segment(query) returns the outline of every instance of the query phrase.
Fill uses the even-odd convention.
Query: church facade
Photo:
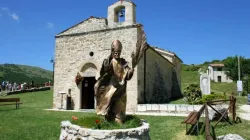
[[[94,85],[99,75],[99,73],[103,60],[109,56],[111,52],[111,43],[115,40],[120,40],[123,46],[121,57],[127,60],[131,67],[131,53],[135,50],[138,37],[143,31],[141,28],[141,24],[136,23],[136,6],[133,2],[123,1],[119,1],[108,7],[108,13],[106,18],[91,17],[56,35],[55,44],[55,51],[54,84],[53,107],[55,109],[66,109],[70,105],[70,108],[75,110],[82,109],[94,109],[95,107]],[[172,98],[176,98],[181,96],[180,83],[181,66],[182,60],[174,53],[148,45],[148,47],[136,68],[132,79],[127,83],[127,111],[132,112],[136,112],[137,104],[163,103],[167,103]],[[84,78],[80,84],[76,85],[75,78],[78,72]],[[121,23],[119,20],[119,11],[124,10],[125,19]],[[70,99],[71,104],[68,103]]]

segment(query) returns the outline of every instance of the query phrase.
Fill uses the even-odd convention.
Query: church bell
[[[119,13],[119,17],[124,17],[124,10],[122,8]]]

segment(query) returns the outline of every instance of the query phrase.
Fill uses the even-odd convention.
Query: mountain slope
[[[1,64],[0,67],[0,82],[3,81],[7,81],[21,83],[26,82],[30,83],[33,80],[35,84],[44,84],[45,82],[52,81],[52,77],[53,73],[52,71],[47,70],[37,67],[23,65],[11,64]]]

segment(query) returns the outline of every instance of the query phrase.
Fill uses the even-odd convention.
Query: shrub
[[[249,93],[247,91],[243,91],[242,94],[242,96],[247,96]]]
[[[200,88],[198,84],[191,84],[185,88],[184,91],[183,96],[184,94],[184,101],[185,101],[190,104],[199,104],[200,102],[201,96],[202,94]]]
[[[200,100],[200,103],[204,103],[209,101],[222,100],[226,100],[226,95],[225,94],[217,93],[212,93],[214,94],[205,95],[204,94]]]
[[[115,123],[117,122],[108,121],[103,117],[99,116],[83,117],[78,118],[77,116],[72,116],[71,124],[75,124],[86,128],[97,129],[105,130],[120,129],[135,128],[141,126],[141,121],[138,117],[134,116],[133,116],[127,115],[125,121],[122,125]]]

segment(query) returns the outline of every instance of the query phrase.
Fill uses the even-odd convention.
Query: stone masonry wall
[[[151,49],[147,49],[146,54],[146,94],[145,92],[146,99],[145,103],[165,103],[171,98],[172,84],[172,79],[173,65],[168,61],[150,48]]]
[[[138,80],[138,103],[141,104],[145,102],[144,100],[146,95],[145,94],[144,87],[145,89],[144,77],[144,73],[145,73],[144,69],[145,65],[144,64],[145,60],[145,56],[143,56],[139,62],[139,64],[137,66],[138,70],[137,72],[138,78],[137,76]]]
[[[88,19],[87,19],[76,25],[72,28],[68,28],[70,29],[63,31],[64,32],[60,33],[60,37],[62,35],[67,35],[88,32],[102,30],[107,29],[110,27],[107,24],[107,19],[103,18],[99,18],[91,17]]]
[[[90,19],[80,24],[87,24],[85,25],[78,25],[67,31],[62,34],[57,35],[56,39],[55,58],[55,71],[54,96],[54,100],[53,104],[54,108],[61,108],[61,95],[58,93],[61,91],[66,92],[71,88],[71,94],[73,101],[74,109],[79,109],[81,105],[81,97],[80,93],[81,87],[77,87],[74,80],[77,73],[81,71],[82,67],[87,63],[92,63],[97,69],[96,78],[98,78],[101,65],[103,61],[110,53],[111,44],[113,40],[117,39],[121,41],[123,45],[123,51],[121,57],[125,58],[129,62],[131,62],[131,53],[135,48],[137,40],[137,26],[132,26],[116,29],[112,29],[106,30],[106,24],[103,19]],[[134,74],[133,78],[128,82],[127,87],[127,111],[132,112],[136,110],[137,100],[137,74]],[[80,33],[83,31],[90,31],[86,29],[82,28],[85,27],[94,30],[98,24],[98,28],[102,26],[104,30],[98,32]],[[88,54],[92,51],[94,54],[92,57]],[[65,107],[65,97],[64,99],[64,109]],[[135,73],[137,73],[137,69],[135,69]]]
[[[149,140],[151,139],[149,135],[150,128],[148,123],[144,121],[142,121],[142,125],[136,128],[124,129],[104,130],[92,129],[80,127],[80,126],[72,124],[68,121],[62,121],[61,124],[61,133],[59,139],[62,140],[107,140]]]

